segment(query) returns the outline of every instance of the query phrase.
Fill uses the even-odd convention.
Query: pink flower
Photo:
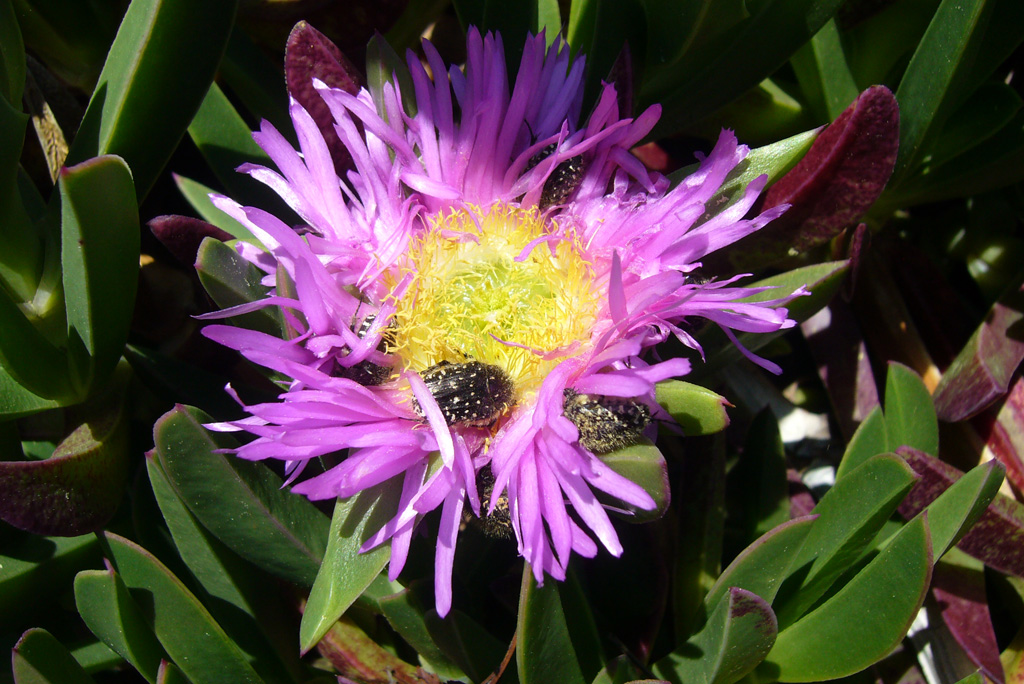
[[[334,116],[336,132],[351,153],[355,169],[339,179],[323,137],[308,113],[293,101],[290,111],[301,148],[298,152],[267,122],[253,135],[279,169],[248,165],[241,169],[277,191],[305,223],[300,232],[266,212],[215,196],[215,205],[247,226],[267,249],[241,244],[241,253],[266,270],[271,293],[265,300],[216,314],[223,317],[265,306],[279,308],[295,335],[289,340],[226,325],[207,325],[206,335],[288,379],[278,401],[248,406],[249,418],[210,426],[256,436],[236,452],[243,459],[284,459],[293,481],[309,459],[346,449],[349,454],[339,465],[292,487],[312,499],[347,497],[391,480],[402,489],[398,512],[363,548],[391,542],[390,578],[400,574],[418,521],[440,507],[435,573],[436,610],[444,616],[451,608],[453,556],[464,509],[508,529],[540,584],[546,574],[563,580],[572,552],[590,557],[602,546],[616,556],[623,550],[597,492],[639,509],[655,508],[649,493],[605,464],[600,455],[642,438],[652,416],[668,418],[654,401],[655,383],[689,372],[687,360],[647,361],[644,351],[672,336],[700,351],[685,322],[700,317],[731,331],[769,332],[793,326],[779,300],[754,304],[739,301],[758,290],[734,286],[734,280],[703,282],[689,276],[704,256],[756,230],[783,212],[783,206],[744,219],[766,181],[762,177],[724,211],[709,214],[708,202],[748,151],[726,130],[695,172],[672,189],[666,177],[651,173],[628,151],[651,130],[660,113],[654,106],[634,119],[620,118],[615,90],[607,84],[587,122],[580,123],[583,65],[559,42],[546,49],[543,35],[528,39],[514,86],[508,83],[500,38],[471,30],[465,68],[447,68],[429,42],[423,45],[434,80],[410,52],[413,93],[385,83],[382,92],[350,94],[315,83]]]

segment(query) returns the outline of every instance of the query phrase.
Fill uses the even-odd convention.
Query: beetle
[[[578,428],[580,445],[595,454],[609,453],[635,444],[642,436],[643,431],[651,422],[651,410],[646,404],[628,399],[580,393],[571,388],[566,388],[563,393],[563,414]]]
[[[455,364],[444,360],[420,372],[423,381],[438,405],[448,426],[462,426],[481,427],[491,425],[516,402],[516,392],[513,380],[500,366],[472,360]],[[414,397],[413,408],[420,417],[424,417],[422,409]]]

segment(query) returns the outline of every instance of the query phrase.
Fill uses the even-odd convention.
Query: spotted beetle
[[[500,366],[474,361],[459,363],[443,361],[419,373],[437,403],[448,425],[474,426],[478,427],[490,425],[515,403],[515,383]],[[424,417],[422,408],[414,398],[413,408],[419,416]]]
[[[652,422],[650,408],[642,403],[627,399],[597,395],[583,394],[567,387],[563,393],[563,413],[579,430],[579,443],[594,454],[602,454],[612,452],[633,445],[641,438],[643,430]]]

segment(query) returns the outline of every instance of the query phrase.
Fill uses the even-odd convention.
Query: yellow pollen
[[[432,217],[429,229],[413,241],[399,273],[392,273],[392,288],[409,273],[413,283],[395,304],[397,309],[387,342],[390,351],[402,359],[404,368],[419,372],[442,361],[462,363],[470,359],[502,367],[514,381],[519,398],[536,391],[545,377],[565,356],[577,353],[590,339],[600,300],[599,293],[594,290],[592,266],[582,258],[575,234],[547,225],[536,211],[498,203],[486,211],[473,206]]]

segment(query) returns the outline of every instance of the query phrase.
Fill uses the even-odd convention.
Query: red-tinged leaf
[[[328,146],[337,171],[341,174],[350,163],[351,157],[334,129],[334,120],[326,103],[314,87],[313,80],[317,79],[329,86],[355,95],[365,80],[355,67],[332,41],[304,21],[299,21],[288,36],[285,55],[285,74],[288,91],[293,98],[306,109],[318,126]]]
[[[1012,292],[995,303],[980,326],[943,376],[934,393],[936,409],[940,419],[949,422],[956,422],[976,415],[1006,393],[1012,376],[1024,357],[1024,342],[1019,335],[1009,334],[1010,327],[1019,326],[1024,316],[1024,288]]]
[[[990,679],[1000,684],[1004,683],[1004,674],[986,597],[983,568],[978,562],[961,556],[967,563],[939,562],[934,569],[932,591],[939,605],[941,616],[950,632],[974,664]],[[969,567],[976,562],[978,567]]]
[[[754,263],[761,265],[781,258],[794,251],[803,252],[831,239],[844,229],[854,224],[871,206],[882,192],[892,172],[898,145],[899,112],[894,96],[884,86],[873,86],[865,91],[829,126],[819,135],[806,155],[795,167],[768,190],[764,202],[765,209],[782,204],[791,205],[785,214],[754,234],[742,240],[727,256],[734,267],[744,270]]]
[[[121,393],[127,382],[128,372],[125,364],[118,371],[115,382],[116,390],[95,400],[97,407],[72,433],[59,444],[50,458],[38,461],[0,462],[0,518],[13,526],[37,534],[60,536],[76,536],[100,529],[109,521],[120,505],[128,475],[128,428],[122,405]]]
[[[981,517],[957,544],[958,548],[996,570],[1024,578],[1024,506],[1008,497],[998,493]],[[901,447],[897,451],[920,477],[917,483],[901,504],[898,510],[903,517],[909,519],[922,510],[964,474],[954,467],[915,449]]]
[[[372,639],[348,618],[343,618],[338,621],[318,644],[317,649],[337,670],[344,677],[353,677],[359,681],[369,684],[440,684],[438,677],[400,659],[385,650]]]
[[[991,416],[992,412],[988,412],[971,422],[985,437],[987,447],[1006,468],[1008,480],[1020,490],[1024,490],[1024,380],[1017,375],[1005,400],[992,421]]]
[[[153,218],[147,224],[154,235],[181,263],[190,266],[195,263],[199,246],[207,236],[222,241],[227,241],[233,239],[232,235],[208,222],[190,217],[177,215],[166,215]]]

